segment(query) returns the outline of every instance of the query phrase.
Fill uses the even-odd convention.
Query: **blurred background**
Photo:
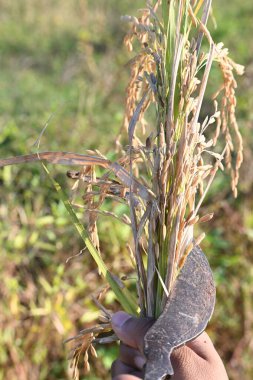
[[[136,15],[138,9],[145,5],[145,0],[99,0],[26,0],[18,1],[0,0],[0,157],[30,153],[43,127],[48,126],[41,140],[40,150],[63,150],[84,153],[85,149],[97,148],[103,153],[109,152],[122,123],[124,108],[124,93],[129,73],[127,62],[131,57],[121,43],[127,27],[121,23],[120,16],[126,14]],[[39,165],[11,166],[0,170],[0,238],[1,242],[0,265],[0,379],[25,380],[40,380],[71,379],[67,358],[68,347],[63,346],[63,340],[95,321],[99,313],[90,296],[102,286],[93,261],[87,253],[66,263],[68,257],[79,253],[83,246],[54,190]],[[238,199],[231,196],[229,179],[226,174],[220,174],[206,200],[204,209],[215,212],[215,219],[204,226],[207,237],[202,245],[211,263],[217,286],[217,302],[215,312],[208,331],[225,363],[231,380],[249,380],[253,378],[253,137],[253,0],[232,0],[228,2],[213,0],[213,13],[218,29],[210,24],[216,42],[224,41],[235,61],[246,66],[246,74],[238,80],[238,119],[244,138],[244,162],[241,172]],[[130,232],[115,220],[103,218],[99,226],[102,251],[107,263],[118,273],[124,273],[124,257]],[[117,345],[98,347],[99,358],[92,361],[91,375],[81,375],[81,379],[109,379],[109,368],[117,353]],[[66,190],[72,185],[66,176],[66,168],[55,167],[50,170]],[[109,291],[104,303],[113,310],[120,309]]]

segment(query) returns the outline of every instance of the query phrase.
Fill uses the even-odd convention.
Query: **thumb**
[[[111,319],[113,329],[120,340],[127,345],[138,350],[143,353],[144,336],[148,330],[154,322],[151,318],[137,318],[130,315],[121,311],[116,313],[112,317],[112,321]]]

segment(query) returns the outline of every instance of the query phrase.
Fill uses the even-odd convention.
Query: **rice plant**
[[[0,160],[0,166],[25,162],[38,161],[77,166],[82,169],[68,171],[68,176],[75,180],[74,188],[81,196],[81,201],[69,200],[43,164],[66,207],[74,224],[106,280],[124,310],[133,314],[158,318],[162,311],[178,274],[191,250],[203,240],[204,234],[194,236],[197,224],[210,221],[214,214],[201,215],[201,206],[218,170],[223,170],[225,165],[230,174],[232,191],[236,198],[239,171],[243,158],[243,145],[235,114],[236,104],[235,90],[236,84],[234,73],[243,75],[243,67],[234,62],[221,42],[214,42],[207,26],[211,8],[211,0],[159,0],[155,2],[148,1],[145,8],[140,10],[137,16],[123,16],[121,21],[129,23],[130,28],[123,42],[131,53],[129,82],[126,93],[125,117],[120,133],[115,140],[115,153],[118,159],[113,162],[98,151],[81,154],[65,152],[37,152],[31,155]],[[129,259],[136,274],[136,294],[132,294],[127,288],[127,281],[123,282],[107,269],[103,253],[100,249],[97,221],[101,214],[116,218],[131,227],[133,244],[129,248]],[[72,363],[74,370],[74,378],[78,378],[77,364],[81,354],[84,354],[85,369],[89,369],[88,354],[96,355],[94,346],[95,342],[106,342],[114,340],[115,336],[107,336],[110,329],[110,313],[96,300],[103,313],[102,322],[93,328],[82,331],[75,339],[78,343],[73,352]],[[210,99],[205,95],[212,66],[218,67],[223,80],[215,93]],[[103,203],[110,200],[112,207],[120,202],[128,206],[129,213],[120,217],[114,212],[103,211]],[[88,221],[86,228],[78,218],[75,208],[83,208]],[[211,104],[213,109],[212,114],[204,114],[203,104]]]

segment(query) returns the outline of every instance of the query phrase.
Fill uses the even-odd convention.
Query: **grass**
[[[1,51],[4,52],[1,75],[2,92],[0,96],[1,120],[1,157],[28,152],[39,132],[52,113],[56,112],[42,141],[42,147],[49,149],[80,150],[80,135],[85,137],[89,125],[89,140],[83,138],[83,147],[94,148],[97,143],[97,130],[101,141],[100,149],[105,152],[112,138],[107,131],[113,136],[118,129],[123,115],[123,85],[119,79],[114,82],[112,73],[119,73],[127,59],[126,54],[122,52],[120,36],[114,42],[115,30],[119,30],[119,15],[135,12],[129,4],[119,5],[110,1],[102,11],[89,4],[85,26],[79,12],[68,11],[61,5],[44,4],[51,10],[40,14],[31,2],[26,2],[25,8],[32,9],[31,13],[36,14],[36,26],[27,26],[29,19],[21,17],[22,22],[18,22],[22,10],[6,2],[5,9],[5,18],[1,24]],[[72,261],[61,276],[57,275],[57,268],[69,255],[69,251],[77,254],[82,246],[81,240],[76,239],[68,221],[67,214],[51,191],[51,185],[36,167],[6,168],[1,173],[3,186],[1,192],[1,236],[3,249],[1,257],[1,270],[5,278],[15,275],[17,282],[7,280],[4,289],[4,317],[11,305],[12,319],[5,318],[6,333],[2,343],[1,364],[3,378],[17,378],[17,369],[26,352],[30,353],[22,372],[32,369],[35,378],[67,378],[65,354],[62,351],[61,338],[71,335],[74,323],[77,329],[97,316],[90,300],[85,302],[84,297],[94,291],[97,280],[91,260],[85,255],[84,262]],[[251,378],[250,350],[243,341],[244,353],[235,355],[236,367],[231,364],[233,349],[250,329],[250,306],[252,277],[247,269],[251,264],[252,239],[251,234],[253,226],[248,210],[252,209],[251,191],[252,187],[250,151],[251,138],[249,125],[246,131],[246,156],[241,178],[239,197],[236,204],[228,194],[229,180],[221,176],[206,203],[207,212],[212,211],[211,198],[215,196],[216,219],[208,227],[209,232],[205,245],[218,282],[218,301],[215,316],[210,330],[228,366],[232,378]],[[235,58],[250,68],[251,54],[250,26],[246,27],[245,38],[239,38],[241,23],[246,26],[251,4],[245,1],[237,18],[239,4],[235,0],[228,6],[220,2],[216,5],[215,13],[222,35],[216,37],[228,42]],[[121,227],[113,221],[115,234],[110,236],[108,222],[104,219],[100,226],[103,251],[116,257],[121,250],[126,253],[125,245],[130,231]],[[249,105],[252,101],[250,85],[251,74],[249,69],[240,83],[239,110],[240,123],[247,125],[252,116]],[[67,65],[68,57],[79,63],[81,69],[64,81],[62,75]],[[59,301],[37,281],[39,275],[46,278],[50,286],[57,277],[54,292],[64,299]],[[93,52],[90,56],[90,67],[96,67],[92,76],[84,60],[75,60],[81,50],[88,48]],[[105,25],[111,25],[107,33],[96,33],[96,37],[89,35],[95,17],[100,17],[101,30]],[[53,320],[55,313],[63,321],[64,331],[56,329]],[[37,347],[32,349],[25,345],[38,338],[38,331],[42,331]],[[13,320],[22,321],[24,334],[17,329],[13,330]],[[65,186],[66,180],[63,171],[57,171],[57,179]],[[100,366],[98,378],[106,378],[106,371]],[[21,66],[28,53],[32,64]],[[119,264],[119,272],[125,264],[124,257]],[[67,9],[74,7],[74,2],[68,2]],[[126,68],[122,81],[126,83],[127,73]],[[37,49],[42,35],[45,41]],[[26,291],[35,285],[35,293]],[[54,354],[49,348],[53,346],[58,348]],[[50,336],[53,343],[42,339]],[[46,303],[49,311],[43,316]],[[23,339],[29,330],[29,339]],[[19,190],[14,196],[13,187]],[[35,313],[36,317],[24,318]],[[109,67],[108,61],[116,63]],[[11,360],[8,353],[12,347]],[[240,304],[246,312],[242,314]],[[228,12],[231,18],[223,16]],[[75,304],[81,305],[76,311]],[[31,298],[36,304],[30,304]],[[227,282],[232,284],[229,288]]]

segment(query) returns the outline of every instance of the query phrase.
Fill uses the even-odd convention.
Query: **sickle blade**
[[[171,362],[171,354],[174,348],[178,347],[193,339],[202,333],[205,329],[214,309],[216,292],[212,272],[207,259],[200,248],[196,245],[190,253],[183,267],[178,276],[164,309],[163,313],[148,331],[144,339],[144,349],[147,360],[145,375],[145,380],[161,380],[166,378],[166,376],[175,374]]]

